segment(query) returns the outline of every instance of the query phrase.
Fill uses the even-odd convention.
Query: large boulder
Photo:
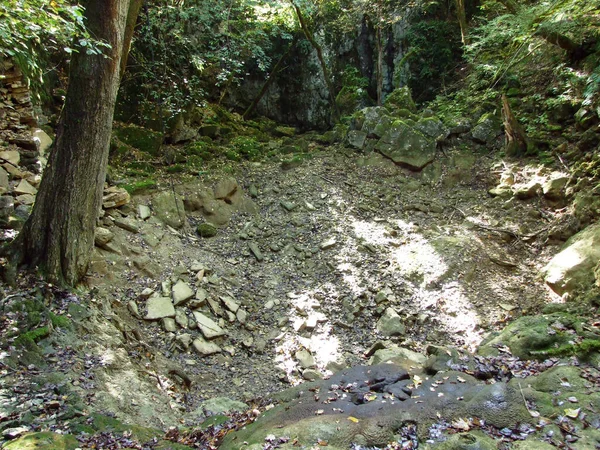
[[[178,195],[171,191],[165,191],[160,193],[152,199],[152,205],[156,215],[162,222],[176,229],[184,227],[187,223],[184,204],[182,200]]]
[[[499,119],[492,114],[484,114],[477,124],[472,130],[472,136],[473,140],[481,144],[492,144],[501,133],[502,131],[502,125]]]
[[[563,250],[559,253],[546,265],[542,271],[545,281],[557,294],[562,295],[566,293],[570,293],[578,287],[591,285],[594,281],[594,268],[600,259],[600,224],[595,224],[588,227],[575,235],[568,240]]]
[[[384,155],[388,157],[398,165],[417,171],[421,170],[434,160],[436,152],[435,140],[426,138],[422,133],[400,120],[396,120],[393,124],[383,135],[377,144],[376,149]]]

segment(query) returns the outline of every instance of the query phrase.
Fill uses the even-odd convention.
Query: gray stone
[[[28,182],[24,179],[23,178],[15,188],[14,191],[15,194],[25,194],[36,195],[37,193],[37,189],[36,189]]]
[[[176,308],[175,319],[175,321],[180,327],[185,329],[188,328],[189,323],[188,318],[185,312],[186,311],[181,308]]]
[[[145,205],[138,205],[138,216],[141,220],[145,220],[149,218],[151,215],[151,210],[149,206]]]
[[[144,319],[149,320],[154,320],[163,318],[168,317],[175,317],[175,310],[170,298],[166,297],[153,297],[148,299],[147,304],[147,313]]]
[[[166,332],[174,332],[177,330],[175,321],[173,318],[168,317],[164,318],[163,318],[161,322],[163,327]]]
[[[540,182],[534,179],[525,184],[513,185],[514,196],[522,200],[533,198],[537,196],[542,187]]]
[[[356,149],[361,150],[363,149],[367,138],[367,133],[363,131],[355,130],[349,130],[347,137],[347,141],[349,146]]]
[[[187,350],[190,346],[192,343],[192,339],[193,341],[192,335],[188,333],[184,333],[176,337],[176,341],[180,343]]]
[[[558,174],[560,175],[553,176],[549,179],[542,185],[542,189],[543,195],[547,198],[551,200],[559,200],[564,199],[565,193],[564,194],[565,187],[570,177],[564,175]]]
[[[305,349],[301,349],[295,353],[295,358],[299,363],[302,368],[305,369],[315,368],[316,364],[315,360],[313,356],[309,351]]]
[[[325,250],[333,248],[337,243],[337,241],[335,238],[331,238],[321,243],[320,246],[321,250]]]
[[[8,174],[1,166],[0,168],[0,194],[2,194],[8,191],[9,185],[9,181]]]
[[[433,139],[443,139],[447,138],[449,134],[449,130],[445,126],[437,117],[427,117],[419,120],[415,126],[415,129],[419,131],[424,135]]]
[[[570,292],[581,286],[590,286],[594,281],[594,268],[600,259],[600,224],[593,224],[569,239],[566,243],[562,251],[555,256],[542,270],[545,281],[557,294],[561,295]]]
[[[248,246],[250,250],[257,260],[260,262],[264,261],[264,257],[261,252],[258,246],[255,242],[252,242],[248,244]]]
[[[422,133],[414,129],[404,122],[399,120],[384,134],[375,147],[381,153],[389,158],[397,164],[412,170],[420,170],[433,161],[435,157],[436,151],[435,140],[426,138]]]
[[[398,314],[393,308],[387,308],[382,316],[377,323],[377,329],[382,335],[387,336],[402,336],[405,332],[405,327],[402,322],[402,318]]]
[[[29,206],[34,204],[35,202],[35,196],[31,194],[20,194],[22,195],[18,195],[15,199],[16,204]]]
[[[227,309],[233,313],[237,312],[239,308],[239,304],[232,298],[228,296],[220,296],[220,298],[223,303]]]
[[[482,117],[478,123],[472,130],[472,134],[473,140],[479,143],[484,144],[491,144],[501,133],[501,125],[500,120],[491,114],[487,114]]]
[[[187,223],[183,201],[179,196],[171,191],[164,191],[157,195],[152,200],[153,208],[157,217],[164,223],[176,229],[184,227]]]
[[[198,311],[193,311],[194,318],[198,327],[206,339],[210,339],[225,335],[225,331],[215,322],[211,319]]]
[[[204,411],[210,415],[214,415],[226,413],[232,411],[242,412],[246,411],[250,409],[248,405],[242,402],[237,401],[224,397],[216,397],[208,400],[202,403],[201,410]]]
[[[180,280],[173,286],[172,290],[173,302],[175,306],[177,306],[184,303],[193,297],[195,294],[192,288],[188,284]]]
[[[425,364],[427,360],[426,356],[408,349],[394,345],[387,348],[377,350],[369,360],[368,365],[376,365],[396,360],[408,360],[418,366]]]
[[[323,379],[323,375],[318,371],[313,369],[306,369],[302,372],[302,376],[304,380],[309,381],[314,381]]]
[[[0,151],[0,160],[5,160],[1,162],[6,162],[10,164],[10,165],[14,167],[18,167],[20,162],[20,155],[19,151],[13,150],[8,150],[4,151]]]
[[[236,318],[241,324],[245,324],[246,323],[248,314],[247,313],[243,308],[241,308],[237,310],[236,314]]]
[[[280,203],[283,208],[287,211],[291,212],[292,211],[296,208],[297,205],[295,203],[287,201],[281,201]]]
[[[132,233],[137,233],[139,232],[139,228],[138,224],[134,219],[128,218],[117,218],[114,222],[116,226]]]
[[[214,198],[222,200],[231,200],[238,192],[239,186],[236,180],[232,178],[225,178],[227,179],[220,180],[215,187],[214,192]]]
[[[128,309],[134,317],[138,318],[140,317],[139,310],[137,303],[134,301],[132,300],[128,302]]]
[[[51,138],[47,133],[40,129],[36,129],[33,133],[33,139],[38,142],[38,150],[40,155],[44,155],[47,150],[49,149],[53,142]]]
[[[383,107],[380,106],[376,107],[371,107],[365,108],[359,112],[363,118],[359,128],[368,135],[372,134],[382,117],[390,115],[389,110]]]
[[[202,356],[207,356],[212,354],[219,353],[223,350],[215,343],[209,342],[202,338],[198,338],[193,341],[193,345],[196,351]]]

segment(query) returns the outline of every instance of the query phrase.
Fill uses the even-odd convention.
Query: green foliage
[[[150,190],[157,189],[157,184],[155,180],[149,179],[140,180],[130,184],[126,184],[122,186],[128,193],[132,195],[138,193]]]
[[[53,0],[49,2],[44,0],[5,0],[0,3],[0,58],[11,58],[20,67],[33,90],[34,95],[38,98],[41,91],[45,72],[48,68],[46,59],[49,54],[56,53],[68,55],[74,52],[84,51],[89,54],[100,54],[108,45],[93,39],[85,28],[84,21],[83,8],[65,0]]]
[[[36,342],[40,340],[49,336],[50,332],[49,328],[46,326],[44,326],[24,333],[15,339],[15,345],[18,347],[23,347],[29,349],[33,347]]]
[[[413,53],[410,62],[411,70],[408,82],[417,101],[425,101],[433,99],[437,92],[453,79],[454,72],[461,55],[460,30],[457,24],[443,21],[432,20],[418,22],[410,27],[406,36],[407,42]]]

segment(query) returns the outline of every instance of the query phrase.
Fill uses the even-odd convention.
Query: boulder
[[[153,209],[158,219],[167,225],[178,230],[187,224],[187,219],[184,206],[182,199],[178,195],[171,191],[164,191],[153,197],[152,202]]]
[[[542,271],[545,281],[557,294],[561,295],[571,292],[580,286],[590,286],[594,281],[594,268],[600,259],[600,224],[597,223],[590,226],[573,236],[567,241],[563,250],[559,253],[544,267]]]
[[[479,121],[472,130],[472,136],[473,140],[481,144],[491,144],[501,133],[502,127],[499,119],[492,114],[485,114]]]
[[[52,138],[49,137],[47,133],[40,129],[36,129],[33,133],[33,139],[37,141],[40,155],[43,155],[49,149],[53,142]]]
[[[372,134],[376,127],[379,123],[382,117],[389,117],[390,111],[383,107],[380,106],[376,107],[370,107],[362,109],[359,114],[361,119],[356,118],[356,129],[360,130],[368,135]]]
[[[448,137],[449,131],[447,127],[443,124],[439,118],[435,117],[427,117],[419,120],[415,126],[415,129],[419,131],[424,135],[433,139],[437,139],[439,138],[444,139]]]
[[[363,131],[356,130],[352,130],[348,132],[347,138],[347,142],[350,147],[360,150],[364,149],[365,142],[368,134]]]
[[[398,109],[406,109],[413,113],[415,113],[417,110],[416,106],[412,98],[411,92],[409,87],[405,86],[397,88],[393,91],[385,98],[384,105],[389,108]]]
[[[0,151],[0,162],[5,163],[14,167],[18,167],[20,162],[20,155],[19,151],[15,150],[7,150],[3,151]]]
[[[391,127],[383,136],[376,145],[377,150],[389,158],[397,164],[410,169],[418,171],[422,169],[434,160],[436,152],[435,140],[428,139],[420,132],[399,119]]]

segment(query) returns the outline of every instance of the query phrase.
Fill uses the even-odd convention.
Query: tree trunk
[[[527,151],[529,144],[528,139],[522,126],[515,117],[510,108],[507,97],[503,93],[502,98],[503,110],[502,108],[506,139],[506,147],[505,151],[507,156],[513,156],[524,155]]]
[[[86,274],[94,244],[94,231],[101,206],[109,149],[114,109],[120,78],[120,67],[130,0],[89,0],[86,5],[87,26],[92,36],[110,44],[111,48],[105,51],[106,55],[90,55],[83,49],[72,57],[66,100],[58,126],[56,144],[50,155],[32,213],[13,245],[13,253],[17,260],[33,268],[37,266],[49,281],[68,286],[75,286]]]
[[[290,0],[295,11],[301,27],[306,38],[308,40],[315,50],[322,69],[325,82],[330,95],[333,111],[334,109],[334,119],[336,120],[340,118],[340,112],[336,102],[333,86],[328,69],[326,64],[321,46],[316,42],[306,23],[303,15],[300,9],[294,1]]]
[[[131,43],[133,36],[139,13],[143,4],[143,0],[130,0],[125,30],[125,34],[123,42],[123,50],[121,58],[120,71],[120,76],[122,77],[126,69]]]
[[[297,42],[297,35],[294,35],[293,40],[287,49],[284,53],[279,59],[271,71],[267,79],[263,85],[261,89],[249,107],[247,108],[242,117],[245,120],[250,116],[261,100],[264,96],[268,89],[274,81],[279,70],[284,61],[290,53],[295,46]]]
[[[467,45],[467,36],[468,28],[466,16],[465,0],[456,0],[457,17],[459,22],[461,33],[461,37],[463,45]]]
[[[376,38],[377,60],[376,82],[377,86],[377,105],[381,107],[383,100],[383,68],[384,46],[382,40],[382,28],[380,22],[376,26]]]

